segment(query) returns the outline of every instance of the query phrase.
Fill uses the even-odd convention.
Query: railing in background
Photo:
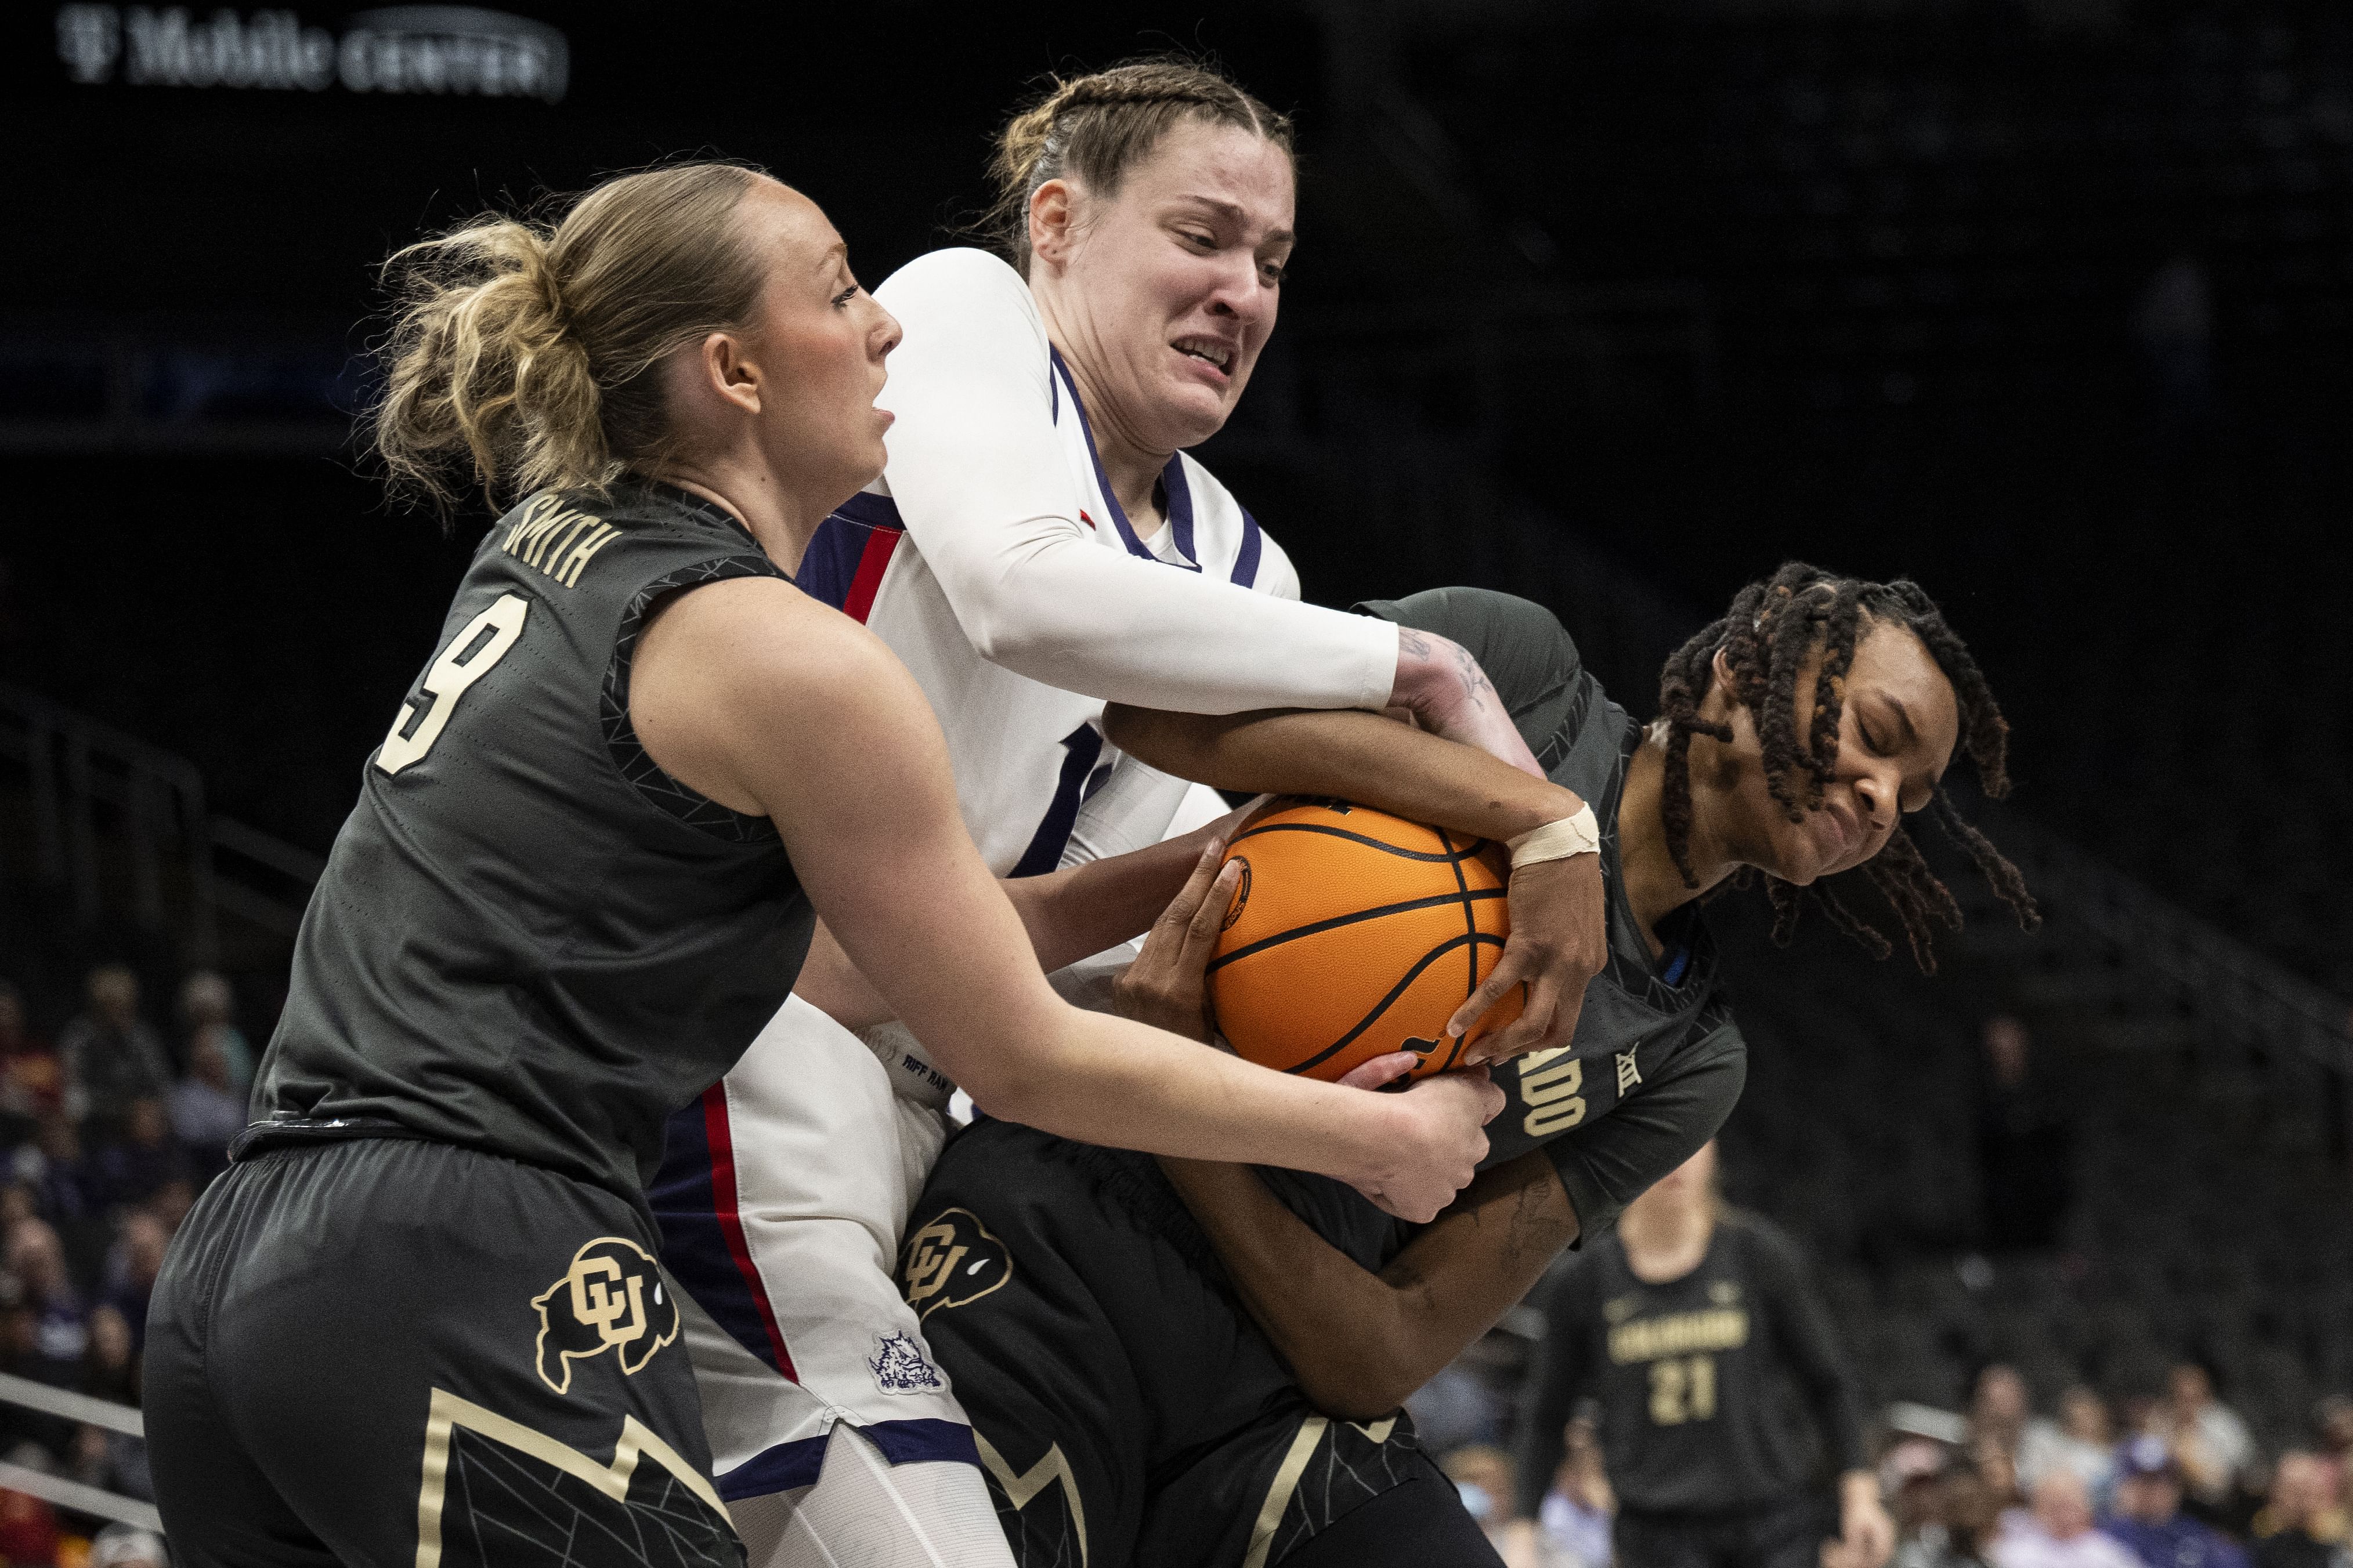
[[[154,1505],[14,1463],[0,1462],[0,1488],[38,1498],[66,1509],[161,1531],[164,1524]],[[0,1373],[0,1402],[143,1439],[143,1418],[139,1409],[56,1388],[12,1374]]]
[[[86,927],[119,912],[148,929],[171,930],[192,963],[212,963],[220,952],[219,914],[224,910],[278,936],[293,935],[310,889],[324,868],[321,858],[251,827],[209,814],[202,775],[188,760],[24,689],[0,682],[0,758],[19,764],[28,800],[31,868],[40,885],[64,889],[75,921]],[[110,877],[101,844],[111,839],[119,848],[125,876]],[[0,875],[23,875],[1,865]]]

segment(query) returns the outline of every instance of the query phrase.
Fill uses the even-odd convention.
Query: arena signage
[[[238,11],[224,7],[199,17],[185,6],[159,7],[75,4],[60,6],[56,18],[58,54],[75,83],[322,92],[336,86],[356,92],[539,99],[552,104],[563,99],[568,79],[568,43],[563,32],[547,25],[498,11],[459,5],[397,6],[354,13],[339,32],[306,23],[292,10]]]

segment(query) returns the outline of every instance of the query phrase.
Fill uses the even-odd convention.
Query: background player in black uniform
[[[1927,918],[1957,912],[1897,825],[1902,813],[1935,807],[2027,916],[2017,874],[1944,803],[1939,781],[1956,748],[1968,751],[1989,792],[2005,790],[2003,721],[1965,648],[1915,585],[1864,584],[1798,564],[1750,587],[1668,663],[1659,722],[1640,727],[1604,695],[1550,614],[1508,595],[1451,588],[1366,609],[1454,638],[1485,668],[1543,763],[1600,817],[1611,951],[1566,1049],[1532,1054],[1500,1070],[1508,1097],[1479,1181],[1431,1227],[1400,1226],[1327,1182],[1221,1165],[1145,1162],[989,1121],[952,1141],[910,1226],[905,1279],[989,1456],[1007,1529],[1026,1564],[1490,1562],[1493,1553],[1396,1411],[1403,1399],[1521,1299],[1564,1245],[1606,1232],[1627,1202],[1711,1137],[1739,1093],[1746,1052],[1717,986],[1715,954],[1694,902],[1743,867],[1763,870],[1788,915],[1801,896],[1822,899],[1849,929],[1876,938],[1814,884],[1867,864],[1920,945]],[[1494,834],[1479,817],[1514,785],[1492,761],[1368,714],[1152,715],[1113,710],[1113,739],[1154,764],[1227,788],[1342,796],[1470,833]],[[1205,908],[1189,929],[1163,922],[1124,984],[1137,1016],[1207,1034],[1202,973],[1222,910]],[[1358,1069],[1366,1079],[1410,1066],[1402,1055]],[[965,1273],[943,1275],[939,1260],[958,1247]]]
[[[151,1306],[145,1393],[157,1494],[182,1560],[195,1563],[717,1563],[741,1559],[709,1470],[693,1387],[642,1190],[659,1157],[664,1117],[723,1074],[794,985],[817,912],[974,1094],[1010,1113],[1154,1148],[1208,1144],[1326,1165],[1430,1213],[1468,1176],[1493,1089],[1467,1083],[1368,1115],[1367,1097],[1250,1068],[1128,1022],[1077,1013],[1052,994],[1031,945],[1059,964],[1147,924],[1194,858],[1182,847],[1008,893],[986,869],[961,826],[942,736],[911,677],[864,628],[795,590],[786,573],[821,519],[881,468],[887,416],[872,406],[898,328],[854,283],[839,237],[808,200],[751,170],[691,163],[607,183],[549,232],[494,220],[418,247],[393,339],[375,445],[391,468],[446,499],[452,456],[493,491],[533,491],[486,534],[453,602],[440,646],[375,754],[301,930],[289,998],[256,1087],[257,1123],[178,1235]]]
[[[1602,1449],[1617,1506],[1614,1551],[1619,1568],[1815,1568],[1831,1510],[1816,1483],[1815,1440],[1837,1471],[1840,1568],[1880,1568],[1893,1547],[1893,1530],[1863,1448],[1854,1375],[1791,1240],[1764,1217],[1725,1208],[1717,1187],[1717,1148],[1713,1142],[1629,1205],[1615,1234],[1597,1240],[1565,1267],[1544,1297],[1547,1329],[1528,1378],[1517,1442],[1519,1519],[1533,1521],[1564,1452],[1564,1429],[1579,1395],[1599,1398]],[[1803,1391],[1816,1431],[1793,1430],[1783,1406],[1791,1384]]]

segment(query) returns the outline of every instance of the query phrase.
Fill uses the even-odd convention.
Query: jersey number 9
[[[439,736],[461,695],[501,659],[520,637],[529,605],[522,595],[505,594],[461,629],[428,668],[420,683],[421,695],[427,700],[421,710],[417,704],[405,704],[376,755],[375,765],[388,773],[396,773],[424,758]]]

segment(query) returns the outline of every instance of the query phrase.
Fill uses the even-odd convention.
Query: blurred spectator
[[[2179,1362],[2168,1372],[2166,1397],[2153,1410],[2149,1430],[2165,1439],[2179,1467],[2181,1481],[2191,1499],[2208,1510],[2227,1510],[2254,1468],[2258,1454],[2248,1426],[2237,1413],[2217,1400],[2210,1370],[2193,1360]]]
[[[1955,1465],[1933,1481],[1935,1500],[1930,1516],[1896,1554],[1894,1568],[1992,1568],[1991,1552],[2000,1526],[2001,1500],[1973,1468]]]
[[[21,1282],[33,1321],[32,1339],[15,1368],[18,1373],[58,1387],[79,1388],[89,1343],[88,1310],[69,1278],[62,1245],[54,1227],[38,1218],[23,1221],[6,1238],[6,1268]]]
[[[55,1223],[69,1224],[99,1214],[104,1205],[99,1173],[86,1158],[79,1128],[62,1110],[43,1118],[35,1147],[19,1152],[18,1169],[28,1184],[40,1215]]]
[[[2064,1108],[2065,1099],[2036,1066],[2026,1025],[2006,1014],[1990,1019],[1983,1028],[1984,1058],[1978,1131],[1985,1245],[1994,1251],[2049,1247],[2056,1243],[2070,1199],[2073,1126]]]
[[[2276,1467],[2267,1503],[2253,1521],[2257,1542],[2253,1554],[2255,1568],[2329,1568],[2342,1560],[2348,1523],[2337,1501],[2330,1466],[2317,1455],[2293,1450],[2282,1456]]]
[[[2173,1449],[2160,1437],[2145,1433],[2124,1443],[2116,1456],[2116,1512],[2101,1528],[2134,1553],[2145,1568],[2248,1568],[2246,1553],[2219,1531],[2181,1513],[2182,1478]]]
[[[139,986],[135,974],[127,967],[110,965],[92,970],[87,981],[88,1009],[62,1030],[58,1043],[65,1073],[65,1105],[77,1121],[93,1118],[107,1125],[120,1121],[136,1099],[164,1094],[171,1080],[169,1059],[157,1033],[138,1016]]]
[[[130,1325],[120,1308],[103,1302],[90,1312],[89,1321],[89,1346],[81,1390],[94,1397],[132,1405],[139,1404],[136,1348]]]
[[[0,979],[0,1111],[33,1121],[61,1107],[64,1089],[63,1072],[58,1055],[48,1043],[30,1034],[20,992],[14,984]]]
[[[2326,1490],[2335,1501],[2337,1518],[2346,1523],[2348,1533],[2353,1533],[2353,1398],[2334,1394],[2316,1402],[2313,1414],[2315,1457],[2326,1471]],[[2348,1552],[2348,1568],[2353,1568],[2353,1552]]]
[[[152,1210],[140,1209],[124,1215],[118,1237],[107,1258],[101,1300],[119,1313],[130,1330],[134,1348],[143,1348],[148,1306],[172,1233],[167,1222]]]
[[[189,1161],[174,1141],[165,1102],[159,1097],[143,1096],[129,1101],[121,1137],[100,1149],[98,1161],[100,1188],[110,1204],[133,1205],[149,1202],[167,1183],[186,1177]]]
[[[1457,1486],[1465,1508],[1501,1552],[1515,1488],[1511,1458],[1502,1449],[1489,1445],[1472,1445],[1453,1449],[1442,1460],[1441,1469]]]
[[[228,1087],[242,1103],[250,1091],[256,1063],[250,1045],[234,1022],[235,996],[227,979],[214,971],[195,971],[184,981],[178,998],[178,1014],[193,1058],[194,1042],[210,1032],[223,1049]]]
[[[1609,1568],[1612,1561],[1611,1522],[1615,1506],[1595,1427],[1590,1419],[1580,1417],[1567,1426],[1566,1456],[1538,1513],[1539,1561],[1564,1568]]]
[[[171,1103],[172,1127],[197,1177],[207,1181],[226,1166],[227,1145],[243,1131],[247,1121],[247,1100],[231,1083],[228,1057],[222,1037],[230,1032],[226,1026],[207,1025],[191,1039],[189,1076],[173,1089]]]
[[[2029,1422],[2017,1459],[2020,1483],[2029,1489],[2053,1466],[2072,1468],[2084,1479],[2097,1506],[2104,1500],[2113,1480],[2115,1436],[2105,1403],[2094,1390],[2078,1384],[2064,1390],[2059,1400],[2060,1419],[2055,1423],[2038,1419]]]
[[[1429,1450],[1439,1454],[1461,1447],[1494,1443],[1509,1427],[1510,1413],[1505,1402],[1478,1373],[1465,1357],[1450,1363],[1406,1400],[1406,1407]]]
[[[1974,1450],[1989,1444],[1999,1447],[2019,1470],[2019,1480],[2026,1479],[2019,1459],[2031,1412],[2028,1389],[2022,1376],[2010,1365],[1996,1362],[1984,1367],[1977,1376],[1968,1414],[1969,1440]]]
[[[1994,1542],[1991,1556],[1997,1568],[2142,1568],[2141,1563],[2113,1538],[2094,1529],[2088,1490],[2079,1476],[2063,1468],[2045,1474],[2033,1492],[2031,1514],[2007,1526]]]
[[[184,1173],[165,1182],[144,1206],[164,1224],[167,1236],[175,1232],[192,1208],[195,1196],[195,1185]]]
[[[163,1541],[151,1531],[130,1524],[115,1523],[101,1530],[91,1543],[88,1563],[90,1568],[170,1568],[170,1559]]]
[[[92,1425],[84,1425],[75,1436],[69,1458],[73,1477],[85,1484],[152,1501],[153,1488],[145,1444],[140,1437]],[[140,1403],[139,1363],[131,1330],[121,1312],[111,1305],[99,1305],[90,1316],[90,1346],[83,1391],[92,1396],[135,1406]]]
[[[19,1492],[0,1490],[0,1560],[11,1564],[38,1565],[55,1563],[63,1540],[52,1505]],[[39,1454],[9,1453],[11,1462],[42,1458]]]

